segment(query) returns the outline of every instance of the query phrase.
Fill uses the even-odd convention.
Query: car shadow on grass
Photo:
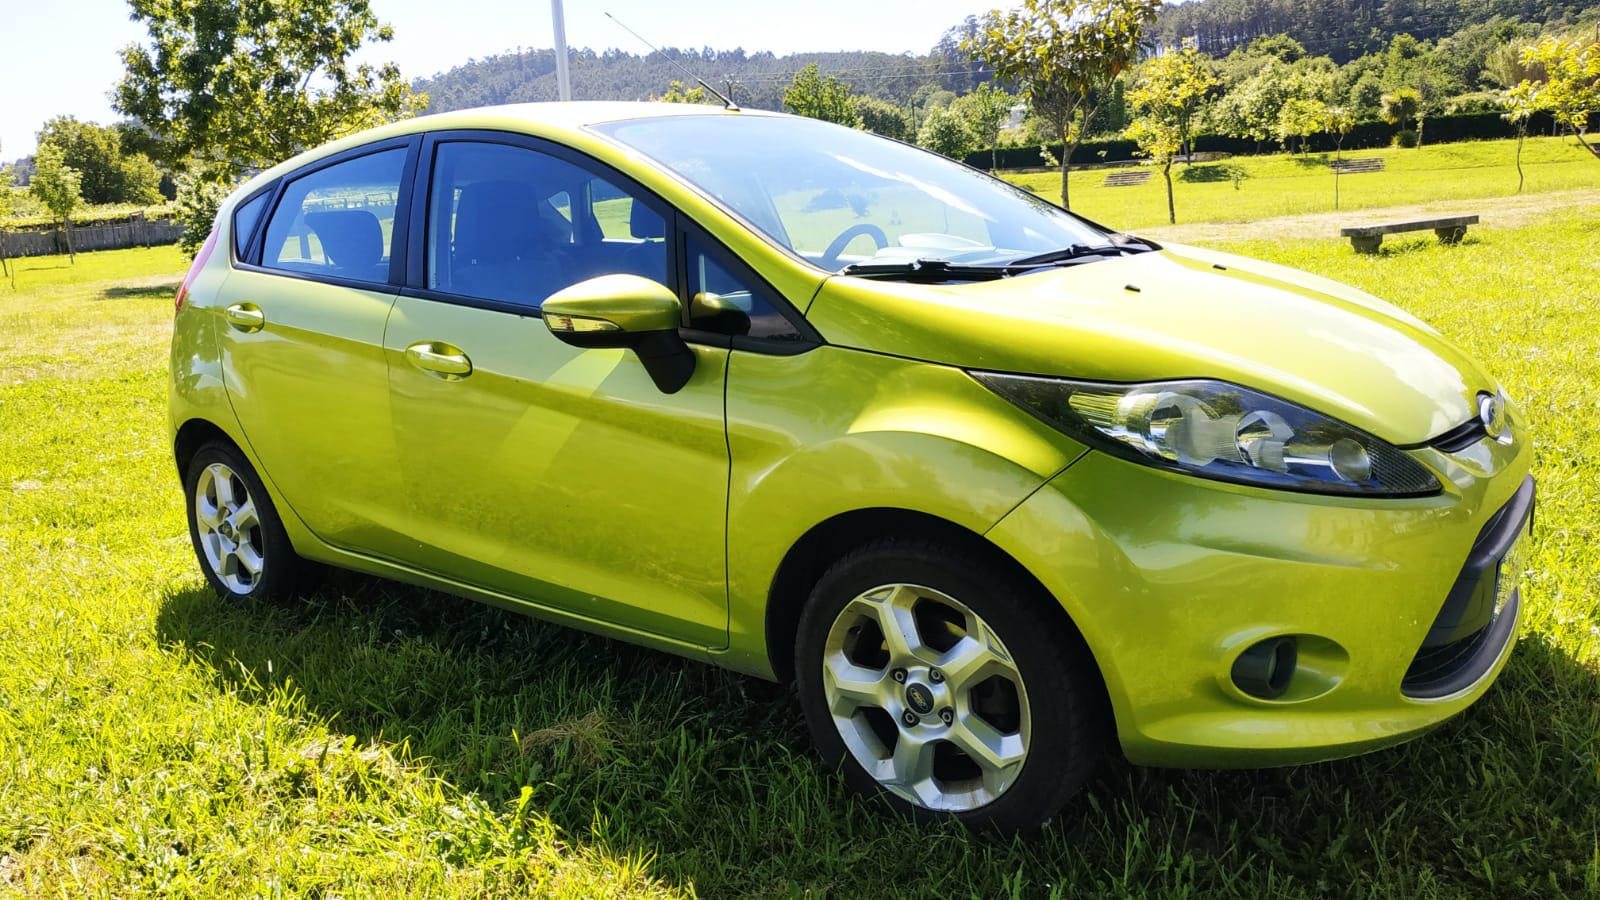
[[[141,286],[117,286],[108,288],[96,295],[95,299],[110,300],[171,298],[178,287],[179,281],[164,281],[160,283]]]
[[[651,874],[708,896],[1004,896],[1089,895],[1326,896],[1378,892],[1398,896],[1495,894],[1507,878],[1576,894],[1600,868],[1591,838],[1600,821],[1591,802],[1600,702],[1595,675],[1535,635],[1523,642],[1496,688],[1466,713],[1408,745],[1345,761],[1270,770],[1196,771],[1144,769],[1116,760],[1042,833],[1019,837],[969,834],[951,823],[910,823],[854,798],[814,759],[798,706],[783,688],[696,662],[585,634],[438,593],[337,573],[311,598],[277,607],[228,607],[204,589],[167,595],[156,625],[163,644],[208,669],[221,692],[262,699],[276,689],[298,692],[308,712],[360,742],[402,743],[435,774],[505,810],[524,785],[571,841],[652,857]],[[1528,871],[1533,860],[1570,859],[1564,871]]]

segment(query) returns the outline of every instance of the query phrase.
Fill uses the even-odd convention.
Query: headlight
[[[1220,480],[1306,492],[1351,495],[1417,496],[1437,492],[1442,485],[1423,465],[1392,445],[1357,428],[1281,399],[1225,382],[1197,380],[1132,384],[1108,384],[972,371],[973,377],[1006,399],[1063,432],[1091,446],[1133,460]]]

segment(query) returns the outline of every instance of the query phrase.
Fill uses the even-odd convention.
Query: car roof
[[[378,141],[432,131],[481,129],[519,132],[570,143],[580,143],[597,138],[585,128],[597,124],[624,120],[694,116],[790,117],[786,114],[759,110],[730,109],[706,104],[612,101],[566,101],[562,102],[536,102],[480,107],[419,116],[360,132],[305,151],[272,167],[251,180],[247,188],[293,171],[311,162],[354,148]]]

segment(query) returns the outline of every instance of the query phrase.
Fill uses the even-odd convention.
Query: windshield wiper
[[[1109,243],[1096,245],[1078,244],[1043,253],[1014,260],[1006,265],[1014,267],[1041,266],[1078,260],[1093,257],[1119,256],[1125,253],[1141,253],[1161,249],[1152,242],[1125,234],[1113,232],[1107,235]]]
[[[1162,249],[1160,245],[1151,240],[1120,232],[1112,232],[1107,235],[1109,242],[1127,252],[1145,252],[1158,251]]]
[[[908,262],[872,264],[852,264],[840,270],[840,274],[862,277],[892,279],[921,283],[936,283],[958,281],[996,280],[1026,271],[1030,267],[1010,265],[986,266],[960,264],[938,259],[924,258]]]

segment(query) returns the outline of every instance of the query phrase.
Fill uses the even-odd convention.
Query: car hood
[[[921,285],[838,276],[823,284],[806,315],[829,343],[967,368],[1114,382],[1191,378],[1219,379],[1262,390],[1331,415],[1397,444],[1421,443],[1469,420],[1476,414],[1475,394],[1497,388],[1476,363],[1420,320],[1370,295],[1319,277],[1280,266],[1197,248],[1168,245],[1165,250],[1064,267],[1002,280],[952,285]]]

